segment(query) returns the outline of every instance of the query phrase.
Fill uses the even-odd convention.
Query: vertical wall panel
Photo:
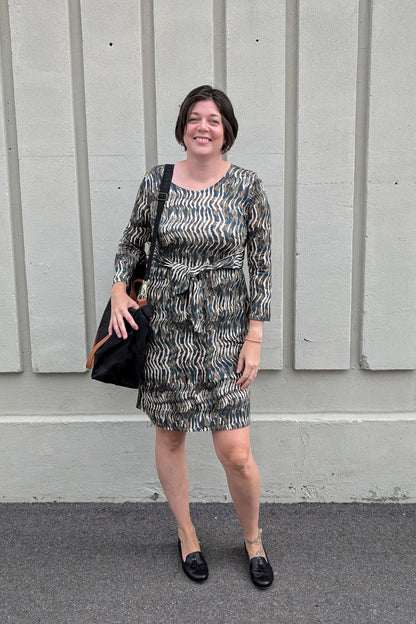
[[[154,5],[155,50],[156,78],[157,118],[158,151],[160,163],[173,162],[181,159],[181,149],[174,136],[175,125],[180,103],[190,90],[200,85],[213,83],[213,13],[211,1],[197,2],[191,3],[187,0],[158,0]]]
[[[349,369],[350,363],[351,262],[356,82],[358,15],[358,2],[314,0],[300,0],[299,80],[298,186],[297,195],[296,314],[295,369]]]
[[[66,4],[45,0],[34,3],[27,1],[10,4],[10,10],[20,164],[22,203],[25,243],[32,354],[32,364],[35,372],[68,372],[84,370],[86,348],[85,339],[83,286],[80,254],[79,227],[74,159],[70,61]]]
[[[285,98],[285,3],[272,0],[265,0],[261,3],[254,3],[249,0],[228,0],[226,5],[227,27],[227,90],[234,104],[239,122],[239,133],[237,141],[230,154],[230,160],[236,164],[255,170],[262,179],[271,205],[273,221],[273,292],[272,322],[265,324],[265,338],[262,350],[262,368],[279,369],[282,365],[282,274],[283,248],[282,229],[283,209]]]
[[[8,188],[7,169],[7,155],[8,147],[6,143],[5,120],[5,107],[3,82],[5,78],[2,71],[2,47],[0,44],[0,75],[1,79],[0,92],[0,221],[1,225],[0,232],[0,325],[3,329],[0,333],[0,372],[17,372],[22,370],[21,351],[20,350],[14,263],[13,256],[12,228]]]
[[[110,292],[116,247],[132,210],[139,183],[145,172],[144,126],[143,117],[142,64],[140,45],[140,19],[139,4],[137,0],[124,0],[120,2],[106,2],[104,11],[102,0],[81,0],[84,58],[86,109],[92,213],[92,222],[97,312],[99,317]]]
[[[416,211],[415,207],[416,187],[416,129],[414,96],[416,92],[416,44],[414,24],[414,3],[408,0],[398,3],[381,0],[373,3],[370,97],[368,170],[368,191],[363,334],[361,366],[372,369],[416,369]]]

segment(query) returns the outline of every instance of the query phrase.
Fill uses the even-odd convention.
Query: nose
[[[198,128],[205,131],[207,128],[207,120],[203,118],[200,118],[198,126]]]

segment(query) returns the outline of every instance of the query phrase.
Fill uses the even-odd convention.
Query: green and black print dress
[[[175,431],[228,430],[249,425],[249,389],[242,390],[236,384],[238,377],[236,373],[239,354],[247,332],[249,319],[264,321],[270,320],[271,272],[270,209],[261,181],[253,172],[231,165],[223,178],[214,185],[201,191],[186,190],[172,183],[160,222],[158,240],[151,273],[148,296],[155,309],[152,321],[153,336],[148,343],[144,375],[139,388],[137,407],[143,409],[157,427]],[[114,281],[129,282],[133,268],[144,252],[144,244],[149,241],[157,207],[157,196],[164,166],[157,166],[145,175],[138,192],[130,221],[124,232],[116,255]],[[245,248],[247,252],[249,283],[248,293],[243,272]]]

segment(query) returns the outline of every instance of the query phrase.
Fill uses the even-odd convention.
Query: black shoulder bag
[[[96,380],[121,386],[133,388],[137,388],[143,372],[145,357],[145,347],[151,331],[150,322],[153,312],[153,307],[147,300],[147,287],[156,243],[159,224],[164,205],[168,195],[172,177],[174,165],[165,165],[158,197],[158,205],[147,262],[140,263],[134,270],[129,290],[129,296],[139,304],[138,310],[129,309],[138,327],[137,331],[133,329],[128,322],[124,320],[128,335],[126,339],[118,338],[114,331],[110,336],[108,330],[111,313],[111,299],[107,304],[99,324],[94,344],[86,364],[87,368],[92,369],[91,377]]]

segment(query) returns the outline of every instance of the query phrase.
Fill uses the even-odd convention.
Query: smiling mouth
[[[194,141],[195,140],[199,142],[206,143],[210,142],[210,139],[206,137],[195,137]]]

